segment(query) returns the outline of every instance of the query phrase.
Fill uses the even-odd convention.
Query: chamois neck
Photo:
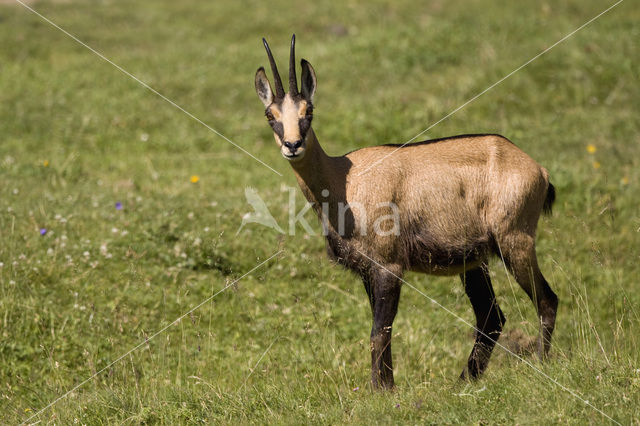
[[[299,184],[307,200],[312,203],[328,199],[338,201],[338,198],[344,198],[346,175],[349,168],[348,161],[345,157],[332,157],[326,154],[322,148],[313,130],[314,129],[310,129],[306,136],[307,151],[301,160],[291,164]],[[328,195],[323,190],[329,190]]]

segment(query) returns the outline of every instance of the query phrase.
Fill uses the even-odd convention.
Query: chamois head
[[[266,40],[262,38],[268,56],[275,84],[275,95],[272,90],[263,66],[257,70],[255,78],[255,86],[258,96],[266,108],[265,115],[274,132],[274,137],[280,148],[282,155],[290,161],[300,160],[304,155],[307,148],[307,136],[311,127],[313,107],[312,102],[316,87],[316,77],[312,66],[305,60],[301,59],[302,75],[301,94],[298,90],[295,66],[295,34],[291,40],[289,70],[289,92],[285,94],[281,79],[274,59]]]

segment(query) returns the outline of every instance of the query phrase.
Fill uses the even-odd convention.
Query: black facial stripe
[[[302,139],[304,139],[309,129],[311,124],[312,118],[313,117],[310,116],[299,119],[299,126],[300,132]]]
[[[283,126],[281,122],[273,122],[271,124],[273,131],[277,134],[281,141],[284,137],[284,131]]]

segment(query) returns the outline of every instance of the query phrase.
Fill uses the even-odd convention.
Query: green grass
[[[471,329],[406,286],[394,329],[395,393],[369,392],[369,307],[360,281],[326,260],[322,236],[305,236],[301,228],[291,237],[251,223],[236,237],[243,214],[251,210],[243,195],[249,185],[264,198],[281,225],[286,223],[287,186],[296,187],[295,178],[276,148],[253,88],[254,71],[267,61],[259,38],[266,35],[284,70],[290,33],[298,34],[298,56],[310,60],[319,76],[314,127],[326,151],[335,155],[373,144],[404,142],[606,8],[603,2],[574,0],[561,4],[450,1],[419,5],[412,1],[269,2],[83,1],[36,1],[34,8],[279,171],[279,177],[19,5],[0,4],[0,286],[0,422],[18,424],[279,250],[278,256],[30,421],[46,423],[381,423],[605,423],[604,417],[501,349],[496,349],[486,376],[472,385],[456,381],[472,345]],[[549,170],[558,194],[554,215],[541,221],[538,248],[543,270],[561,300],[551,361],[542,365],[529,355],[526,360],[621,423],[640,424],[640,206],[640,135],[639,8],[627,1],[431,130],[424,138],[493,131],[507,136]],[[527,298],[496,261],[492,269],[497,295],[508,320],[505,333],[536,334],[535,312]],[[469,322],[472,310],[457,279],[408,274],[407,280]],[[310,212],[308,221],[320,229]]]

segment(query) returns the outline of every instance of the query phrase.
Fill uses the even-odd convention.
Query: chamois
[[[547,171],[507,139],[498,135],[463,135],[402,145],[385,145],[363,148],[338,157],[328,156],[321,147],[311,126],[314,96],[317,82],[314,68],[302,58],[301,88],[298,92],[295,64],[295,34],[290,41],[289,92],[285,93],[276,64],[267,42],[263,40],[274,78],[275,94],[262,66],[256,72],[255,89],[266,109],[265,114],[282,155],[289,161],[301,189],[321,220],[326,237],[329,257],[361,276],[372,309],[373,323],[370,339],[372,365],[371,380],[374,388],[390,388],[394,386],[391,350],[392,323],[397,312],[403,271],[415,271],[438,275],[459,275],[476,317],[476,333],[474,346],[460,378],[475,379],[484,371],[506,320],[494,295],[488,268],[489,257],[496,254],[535,304],[540,322],[538,353],[542,359],[548,354],[557,311],[558,299],[539,270],[535,248],[536,227],[541,211],[550,212],[556,195]]]

